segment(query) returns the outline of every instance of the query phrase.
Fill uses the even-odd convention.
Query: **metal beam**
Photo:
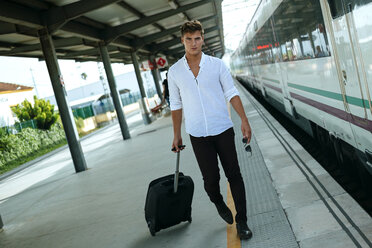
[[[80,51],[76,51],[70,52],[65,54],[64,58],[72,58],[82,56],[92,56],[90,55],[98,56],[99,54],[99,50],[98,52],[97,48],[90,48],[92,49],[88,49]],[[108,52],[118,51],[118,48],[113,46],[108,46],[110,47],[107,47]]]
[[[219,49],[222,49],[221,45],[219,44],[215,46],[210,48],[210,52],[211,50],[212,52]]]
[[[115,59],[121,59],[125,58],[129,59],[129,64],[131,64],[133,63],[131,55],[131,51],[130,53],[126,52],[120,52],[118,53],[117,53],[110,55],[110,58]],[[148,55],[146,54],[140,54],[137,52],[136,54],[140,61],[143,61],[148,60]]]
[[[38,11],[35,10],[12,2],[4,1],[0,1],[0,21],[11,22],[9,23],[19,24],[34,28],[42,28],[42,22]]]
[[[118,3],[118,5],[129,11],[137,16],[141,18],[145,18],[146,16],[135,8],[127,3],[123,1],[122,1]],[[162,30],[166,29],[162,26],[156,23],[153,23],[152,25],[161,30]]]
[[[8,22],[14,24],[18,24],[23,26],[32,28],[34,30],[43,28],[43,23],[40,16],[41,16],[39,12],[31,8],[26,7],[22,5],[10,2],[4,1],[0,1],[0,21]],[[78,37],[85,38],[96,41],[104,40],[102,33],[109,25],[102,25],[103,28],[98,28],[76,20],[74,20],[66,23],[61,29],[64,31],[69,32],[74,34]],[[133,39],[129,39],[124,37],[120,37],[112,44],[122,47],[132,47]],[[149,47],[142,47],[149,52],[151,51]],[[21,33],[26,32],[23,27]],[[20,33],[19,29],[16,33]],[[91,1],[94,2],[99,2],[97,1]]]
[[[132,31],[138,28],[151,24],[155,22],[169,17],[190,9],[192,9],[208,3],[215,0],[204,0],[193,3],[185,5],[177,9],[168,10],[161,13],[150,16],[137,20],[119,25],[115,27],[108,28],[104,33],[104,40],[108,42],[110,42],[114,40],[121,35],[123,35]]]
[[[22,46],[21,44],[15,43],[4,42],[0,41],[0,47],[5,48],[12,48]]]
[[[16,47],[9,51],[4,51],[0,52],[0,55],[3,56],[7,56],[25,52],[39,51],[41,48],[41,44],[39,43],[31,45]],[[66,47],[71,46],[80,45],[84,43],[83,40],[84,39],[72,37],[74,38],[59,39],[53,40],[54,46],[56,48]]]
[[[220,35],[214,35],[216,36],[209,37],[204,39],[204,41],[209,41],[218,37],[220,37]]]
[[[171,28],[157,33],[148,35],[135,40],[133,44],[134,48],[137,49],[141,47],[146,44],[153,42],[158,39],[163,38],[166,36],[180,31],[180,26],[176,26],[176,27]],[[200,22],[206,22],[208,21],[216,18],[216,16],[213,16],[215,15],[200,19]]]
[[[11,23],[0,21],[0,35],[14,33],[16,32],[16,25]]]
[[[60,28],[69,21],[79,17],[87,13],[101,8],[120,1],[122,0],[102,0],[98,1],[86,0],[79,0],[81,1],[74,2],[66,5],[60,6],[54,6],[50,8],[42,14],[44,22],[47,25],[50,32],[58,30]]]
[[[0,21],[0,35],[10,34],[15,33],[22,34],[35,37],[38,37],[37,30],[36,30],[33,28],[28,27],[17,24],[15,24],[7,22]]]
[[[62,28],[63,31],[65,31],[73,33],[80,37],[87,38],[89,38],[97,41],[101,40],[100,32],[101,31],[97,29],[87,25],[74,21],[73,22],[69,22],[65,24]]]
[[[180,52],[183,50],[184,50],[184,46],[182,44],[182,46],[172,49],[171,49],[167,51],[165,52],[170,55],[179,53]]]

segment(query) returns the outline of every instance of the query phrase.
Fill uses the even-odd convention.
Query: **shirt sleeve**
[[[182,103],[179,89],[176,83],[173,73],[174,72],[170,70],[168,73],[168,81],[169,95],[170,107],[172,111],[182,109]]]
[[[229,102],[234,96],[239,95],[239,93],[235,86],[230,72],[227,67],[221,59],[220,61],[221,64],[220,69],[220,80],[224,94],[226,100]]]

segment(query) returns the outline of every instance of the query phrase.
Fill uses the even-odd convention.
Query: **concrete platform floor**
[[[4,230],[0,235],[0,247],[34,247],[42,248],[53,247],[198,247],[207,243],[209,247],[226,247],[226,225],[220,217],[204,191],[201,177],[188,137],[183,133],[184,141],[187,147],[182,153],[180,170],[191,176],[196,183],[193,204],[193,224],[184,223],[169,229],[160,231],[155,238],[150,235],[144,217],[144,206],[148,185],[151,180],[164,175],[174,173],[176,159],[176,155],[169,150],[173,136],[170,117],[159,119],[150,125],[140,127],[131,132],[132,139],[123,141],[118,125],[111,126],[81,142],[89,170],[76,174],[68,150],[66,149],[0,182],[0,212],[5,225]],[[226,180],[221,180],[221,187],[226,195]]]

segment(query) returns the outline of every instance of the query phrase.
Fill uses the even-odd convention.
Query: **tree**
[[[54,105],[50,104],[50,100],[46,101],[43,99],[39,99],[34,95],[34,106],[26,99],[21,103],[12,108],[12,110],[16,115],[20,122],[31,120],[36,120],[38,128],[47,130],[51,128],[51,127],[56,121],[58,117],[58,113],[54,113]]]

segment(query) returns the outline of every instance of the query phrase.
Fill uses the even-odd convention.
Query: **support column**
[[[155,56],[151,55],[150,58],[151,63],[153,63],[154,67],[153,71],[152,69],[151,71],[155,84],[156,90],[158,95],[160,99],[163,99],[162,93],[162,89],[160,85],[159,72],[158,68],[156,63]]]
[[[137,59],[136,52],[132,51],[134,52],[131,52],[131,56],[137,79],[141,95],[140,104],[142,116],[145,124],[150,124],[151,122],[150,115],[145,101],[146,95],[143,84],[143,82],[140,71],[139,64]]]
[[[118,92],[116,87],[116,83],[115,80],[111,66],[110,58],[108,53],[107,46],[102,42],[99,43],[99,48],[102,61],[104,65],[105,70],[113,101],[116,112],[119,122],[120,129],[124,140],[129,139],[130,139],[130,135],[128,126],[125,117],[123,110],[123,106]]]
[[[64,83],[59,67],[57,59],[53,42],[49,34],[46,29],[41,29],[43,30],[39,30],[39,37],[43,53],[48,70],[59,111],[60,116],[62,121],[66,137],[76,172],[81,172],[87,170],[86,162],[81,146],[75,123],[72,113],[67,100],[67,94],[65,88]]]

